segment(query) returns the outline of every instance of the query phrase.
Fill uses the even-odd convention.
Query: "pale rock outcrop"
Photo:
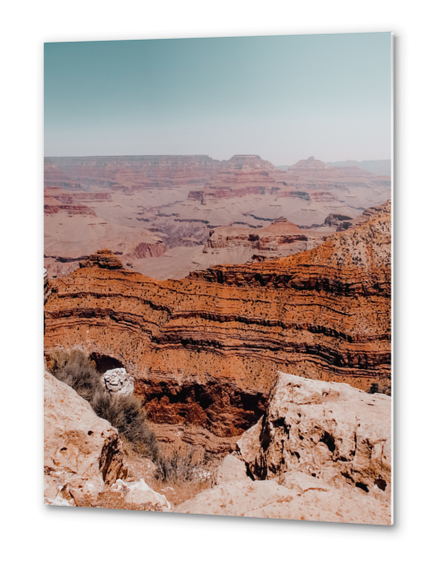
[[[255,481],[247,480],[226,482],[202,493],[178,506],[176,512],[185,513],[270,518],[350,523],[390,524],[389,510],[376,499],[361,491],[341,490],[329,486],[321,480],[298,473],[288,478],[289,487],[278,483],[276,479],[267,481]]]
[[[280,372],[271,393],[268,407],[265,414],[257,424],[245,432],[237,444],[237,459],[232,454],[225,458],[217,474],[215,487],[178,506],[177,512],[305,520],[390,525],[391,518],[391,399],[383,395],[370,395],[344,384],[314,381]]]
[[[102,379],[105,387],[108,392],[127,396],[132,395],[134,390],[134,380],[133,376],[128,373],[125,368],[114,368],[116,369],[107,370],[103,376]]]
[[[105,486],[113,484],[116,480],[126,475],[122,445],[117,432],[108,421],[98,418],[88,403],[83,399],[69,386],[58,380],[49,373],[45,371],[44,386],[44,470],[45,478],[44,495],[46,504],[63,505],[76,505],[90,498],[95,499]]]
[[[262,516],[256,512],[268,505],[273,503],[278,504],[285,501],[290,501],[294,494],[291,494],[288,489],[278,484],[275,480],[269,481],[262,481],[254,482],[249,479],[239,481],[233,480],[217,486],[199,494],[194,498],[185,502],[177,507],[176,511],[182,513],[206,514],[213,515],[247,516]]]
[[[227,455],[224,459],[218,469],[215,476],[214,480],[216,484],[223,484],[227,482],[234,481],[238,482],[243,481],[251,482],[250,478],[247,475],[246,467],[245,463],[241,460],[232,455]]]
[[[161,509],[163,511],[170,511],[171,507],[165,496],[156,492],[145,483],[144,479],[140,479],[139,481],[129,482],[125,482],[121,479],[118,479],[113,487],[113,491],[119,491],[122,495],[126,503],[141,506],[147,506],[150,504],[155,508]]]
[[[332,484],[349,484],[369,492],[379,491],[389,496],[391,485],[391,398],[381,394],[369,394],[342,383],[315,381],[280,372],[270,394],[269,405],[263,418],[252,428],[246,432],[237,443],[238,453],[256,479],[268,479],[286,472],[294,470],[318,477]]]

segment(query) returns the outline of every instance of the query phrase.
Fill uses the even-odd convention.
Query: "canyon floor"
[[[205,156],[50,158],[45,160],[45,276],[44,280],[45,412],[45,500],[47,504],[391,525],[391,221],[390,178],[353,166],[337,167],[309,158],[282,170],[256,156],[240,156],[221,162]],[[111,380],[110,393],[130,386],[146,415],[146,425],[173,466],[181,466],[176,450],[203,459],[183,479],[157,478],[160,457],[135,450],[120,432],[69,386],[54,376],[57,356],[73,352],[81,353],[102,380]],[[125,373],[126,379],[109,378],[113,372]]]

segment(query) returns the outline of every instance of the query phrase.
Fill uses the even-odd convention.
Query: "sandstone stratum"
[[[48,363],[53,350],[80,348],[106,369],[123,367],[135,378],[135,395],[140,396],[149,417],[168,442],[178,436],[219,454],[232,449],[236,438],[260,419],[266,408],[270,389],[278,370],[314,379],[347,383],[364,391],[390,393],[391,334],[390,309],[391,279],[391,206],[389,202],[367,212],[356,225],[331,236],[317,248],[280,259],[248,264],[219,266],[195,272],[183,280],[158,281],[124,268],[121,260],[108,250],[101,251],[80,263],[81,267],[68,276],[50,281],[50,293],[45,308],[45,350]]]

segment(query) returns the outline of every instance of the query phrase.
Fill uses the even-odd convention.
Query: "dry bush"
[[[52,373],[56,378],[72,387],[79,395],[90,403],[96,392],[103,389],[100,378],[95,366],[83,352],[75,349],[68,353],[64,351],[56,352],[51,355],[52,367]]]
[[[140,400],[135,396],[116,396],[107,392],[101,381],[101,375],[97,372],[95,364],[81,350],[73,350],[69,353],[64,351],[53,353],[51,358],[53,375],[61,381],[69,385],[83,398],[91,405],[97,416],[106,420],[119,431],[120,435],[131,444],[136,451],[153,459],[159,454],[155,435],[148,425],[146,419],[146,415]]]
[[[69,352],[62,351],[51,354],[52,373],[56,378],[72,387],[81,397],[88,401],[98,417],[105,419],[118,430],[120,435],[129,445],[136,454],[151,459],[156,467],[154,475],[155,480],[161,483],[169,483],[174,485],[178,488],[185,487],[199,488],[208,487],[206,481],[210,481],[209,458],[192,447],[183,446],[176,449],[164,449],[158,445],[155,434],[148,425],[145,412],[140,399],[133,395],[128,396],[111,394],[107,392],[101,380],[101,375],[97,372],[95,363],[88,358],[82,351],[76,349]]]
[[[164,495],[171,505],[177,506],[192,498],[214,485],[214,474],[222,459],[213,459],[213,466],[210,464],[204,464],[204,470],[197,469],[194,480],[183,480],[180,478],[175,478],[176,482],[170,481],[164,481],[156,477],[157,474],[156,465],[148,459],[143,457],[133,449],[128,443],[124,441],[124,447],[129,476],[134,480],[144,478],[145,482],[156,492]],[[159,449],[161,456],[164,452],[166,456],[172,456],[174,445],[166,443],[159,443]],[[205,462],[206,456],[202,455]]]
[[[158,454],[158,448],[155,435],[148,425],[145,412],[142,407],[141,400],[132,395],[128,396],[121,396],[112,395],[105,391],[98,390],[92,399],[91,404],[96,414],[100,417],[109,421],[112,425],[118,429],[120,435],[130,443],[135,451],[147,456],[153,460]]]
[[[197,450],[192,447],[183,446],[166,453],[164,453],[159,449],[157,457],[153,459],[156,466],[154,477],[158,480],[178,484],[186,482],[198,482],[206,480],[210,477],[210,473],[207,469],[208,460],[205,454],[200,454]]]

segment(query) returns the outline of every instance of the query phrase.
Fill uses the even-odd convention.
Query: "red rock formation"
[[[222,162],[225,167],[230,168],[248,170],[253,170],[257,169],[263,171],[267,170],[270,171],[274,171],[274,167],[271,162],[263,160],[260,156],[256,155],[234,155],[230,160]]]
[[[381,187],[390,189],[391,182],[389,177],[380,177],[376,176],[372,173],[354,166],[350,167],[339,168],[327,167],[325,163],[310,157],[309,159],[300,161],[286,170],[283,174],[286,182],[300,190],[311,189],[323,191],[326,190],[345,190],[349,189],[354,190],[361,188],[374,188]]]
[[[129,267],[156,278],[182,277],[197,269],[196,252],[184,252],[186,248],[206,244],[208,229],[239,224],[262,229],[281,216],[304,228],[319,228],[330,213],[356,217],[364,208],[381,203],[389,197],[389,180],[356,168],[331,168],[312,158],[283,172],[258,156],[238,155],[226,161],[218,161],[206,156],[157,156],[62,158],[46,159],[45,255],[54,257],[45,261],[49,276],[64,275],[71,271],[73,265],[60,265],[58,259],[67,260],[89,255],[106,245],[116,252],[122,252],[122,260]],[[163,261],[147,259],[162,256],[167,248],[183,247],[164,256]],[[233,263],[233,260],[224,260],[218,263]],[[263,259],[263,251],[256,255]],[[137,230],[137,226],[149,227]],[[135,252],[139,244],[145,244]],[[328,231],[339,227],[331,226]]]
[[[84,189],[91,189],[105,187],[123,190],[140,190],[150,186],[155,187],[172,187],[202,183],[208,180],[213,171],[221,168],[221,162],[214,160],[208,156],[143,156],[89,157],[67,157],[46,159],[45,170],[45,185],[65,185],[59,182],[59,173],[71,178]]]
[[[192,190],[194,191],[189,191],[188,195],[188,199],[196,200],[202,202],[204,197],[204,190]]]
[[[44,204],[44,213],[48,215],[58,213],[62,211],[66,211],[70,215],[83,215],[96,216],[94,210],[89,207],[85,205],[50,205]]]
[[[302,191],[292,190],[281,190],[278,187],[276,192],[278,198],[287,197],[303,199],[307,201],[311,200],[310,199],[310,194],[306,192]]]
[[[46,187],[55,186],[60,187],[64,189],[81,189],[81,185],[73,180],[67,175],[60,165],[60,167],[54,162],[50,159],[46,158],[44,164],[44,183]]]
[[[93,193],[79,192],[72,192],[66,193],[56,189],[57,188],[48,188],[46,192],[48,196],[50,196],[57,200],[63,204],[70,205],[76,204],[78,202],[110,202],[112,198],[110,193],[98,192]]]
[[[316,202],[333,202],[338,201],[338,199],[335,195],[329,192],[325,191],[323,192],[314,192],[310,194],[310,199]]]
[[[63,211],[71,215],[85,215],[96,216],[95,211],[90,207],[82,203],[84,202],[107,201],[111,201],[111,195],[108,193],[97,193],[69,192],[59,188],[60,187],[49,187],[45,189],[44,198],[44,214],[49,215],[59,213]]]
[[[260,229],[241,226],[221,227],[210,230],[208,239],[201,255],[194,259],[198,269],[204,269],[219,264],[240,264],[252,261],[260,261],[284,257],[315,247],[326,239],[326,234],[310,230],[303,230],[282,217],[266,227]]]
[[[151,257],[159,257],[163,255],[168,248],[162,243],[158,244],[141,242],[137,245],[132,254],[133,258],[139,259]]]
[[[311,378],[345,382],[362,389],[390,392],[390,206],[389,202],[358,227],[334,235],[315,249],[279,260],[239,266],[221,266],[195,273],[179,281],[157,281],[121,268],[117,258],[105,251],[94,256],[68,277],[50,282],[51,294],[45,307],[46,328],[45,345],[47,354],[58,346],[69,348],[76,346],[118,360],[136,378],[136,390],[150,405],[151,419],[168,422],[199,423],[214,434],[229,437],[242,430],[262,413],[270,385],[278,368]]]
[[[83,262],[80,262],[80,267],[85,268],[91,268],[95,267],[103,269],[122,269],[123,265],[121,261],[108,249],[104,249],[98,251]]]

